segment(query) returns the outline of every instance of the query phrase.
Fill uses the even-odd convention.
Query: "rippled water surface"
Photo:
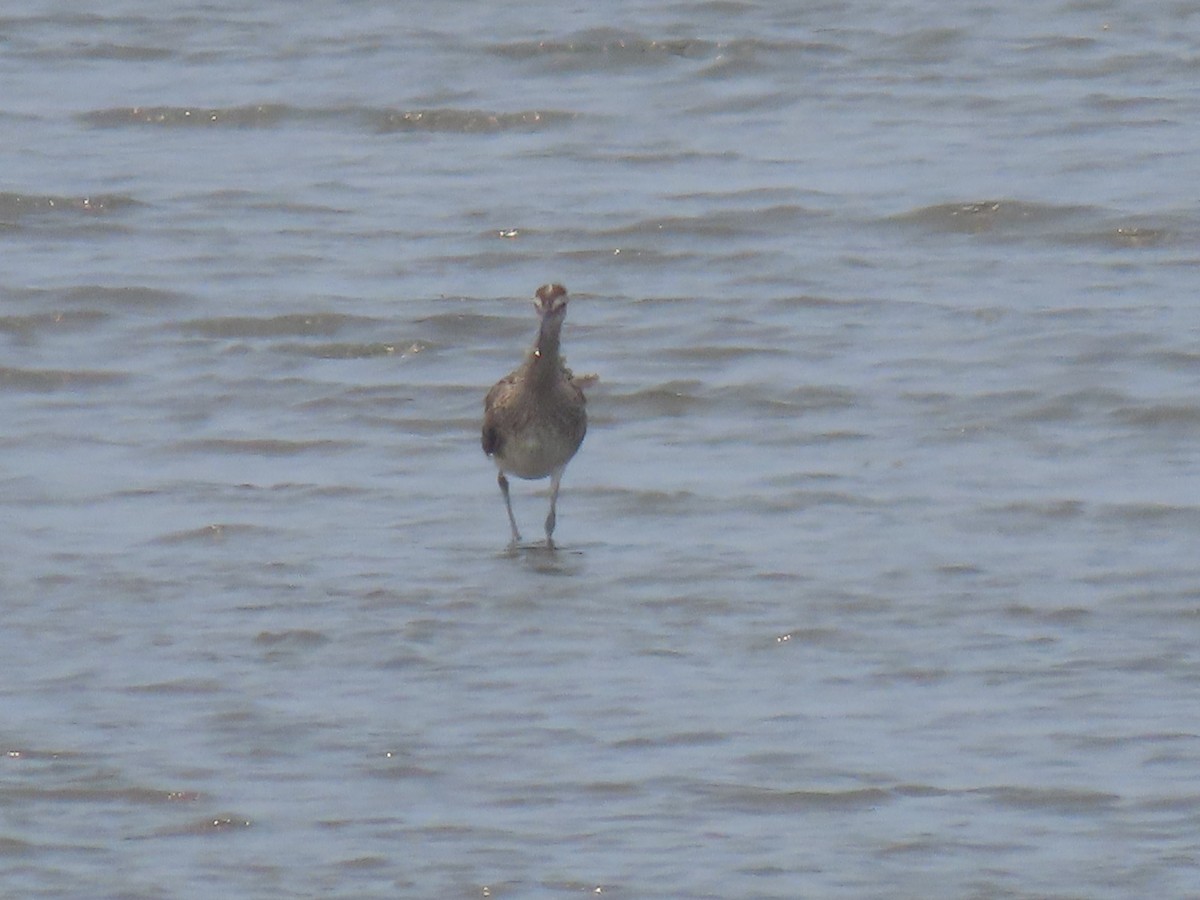
[[[983,3],[442,4],[210,3],[202,8],[109,1],[81,10],[51,2],[0,15],[0,513],[6,525],[0,572],[0,894],[17,897],[1186,897],[1200,892],[1200,307],[1199,5],[1067,2],[1027,10]],[[554,279],[573,291],[564,344],[574,370],[600,375],[589,393],[590,433],[564,479],[555,552],[504,549],[509,534],[493,468],[478,448],[482,397],[532,340],[534,288]],[[547,483],[514,482],[514,508],[527,535],[539,534]]]

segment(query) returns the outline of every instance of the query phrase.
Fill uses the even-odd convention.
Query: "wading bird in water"
[[[582,388],[596,379],[592,376],[576,379],[559,353],[561,332],[568,302],[567,291],[561,284],[546,284],[536,291],[534,303],[541,321],[536,339],[521,365],[494,385],[486,396],[481,447],[499,468],[498,483],[505,502],[512,533],[511,548],[520,543],[520,535],[512,509],[507,474],[526,479],[551,478],[550,507],[545,523],[546,546],[552,549],[556,515],[556,505],[562,474],[584,439],[587,425],[586,403]]]

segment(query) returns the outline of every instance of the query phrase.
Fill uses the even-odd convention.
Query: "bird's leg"
[[[548,549],[554,549],[552,536],[556,523],[556,505],[561,479],[564,469],[561,467],[554,470],[551,475],[550,511],[545,522],[546,544]]]
[[[515,547],[520,541],[520,536],[511,504],[509,490],[509,483],[502,471],[498,476],[498,483],[504,499],[512,533],[512,537],[511,546]]]

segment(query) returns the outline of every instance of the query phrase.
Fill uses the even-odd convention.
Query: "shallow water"
[[[988,4],[709,4],[410,8],[363,3],[209,4],[203,14],[113,1],[84,14],[52,9],[2,17],[0,141],[0,513],[6,521],[0,668],[0,888],[16,897],[473,897],[1073,897],[1186,896],[1200,890],[1200,651],[1198,309],[1197,7],[1065,2],[1028,13]],[[493,467],[478,450],[482,396],[533,338],[532,290],[553,279],[573,290],[563,343],[576,372],[596,372],[587,440],[563,481],[556,551],[512,551]],[[532,538],[545,515],[546,483],[513,482],[516,516]]]

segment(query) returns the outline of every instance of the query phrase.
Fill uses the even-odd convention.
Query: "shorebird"
[[[547,284],[538,289],[533,300],[541,321],[537,337],[521,365],[494,385],[486,396],[482,433],[482,449],[498,466],[498,483],[505,503],[512,534],[511,548],[517,546],[521,540],[511,503],[507,475],[531,480],[551,477],[549,510],[545,523],[546,548],[554,549],[553,534],[556,522],[556,504],[563,472],[585,438],[587,421],[583,387],[594,378],[576,378],[560,356],[560,337],[568,301],[566,289],[560,284]]]

